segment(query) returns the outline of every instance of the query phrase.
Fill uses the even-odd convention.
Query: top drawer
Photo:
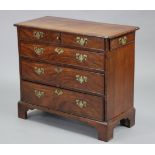
[[[40,41],[47,42],[60,43],[60,33],[52,31],[37,29],[21,28],[19,28],[19,38],[20,40],[33,41]]]
[[[86,48],[95,49],[104,50],[104,38],[94,37],[80,35],[70,34],[63,33],[61,36],[61,38],[62,44],[70,46],[72,46]]]

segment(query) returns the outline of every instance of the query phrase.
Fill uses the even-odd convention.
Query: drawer
[[[70,46],[73,46],[85,48],[95,49],[104,50],[104,38],[95,37],[91,37],[87,36],[79,35],[65,34],[65,33],[61,35],[61,38],[62,44]]]
[[[26,102],[27,103],[36,105],[44,107],[55,110],[60,111],[74,115],[85,117],[100,121],[103,120],[104,114],[103,116],[104,108],[103,103],[103,99],[104,98],[95,96],[79,93],[73,91],[69,91],[64,89],[59,89],[55,87],[51,87],[42,85],[36,84],[30,82],[22,81],[21,84],[22,101]]]
[[[136,41],[135,40],[135,33],[131,33],[117,38],[115,38],[110,40],[110,49],[112,50],[116,48],[118,48],[122,46],[124,46],[129,43],[132,42]]]
[[[19,28],[19,39],[21,40],[32,41],[36,41],[41,42],[39,41],[46,42],[60,43],[60,33],[52,31],[38,29],[28,28]]]
[[[21,56],[25,56],[30,58],[34,58],[37,60],[42,60],[51,63],[55,63],[71,65],[75,66],[89,69],[102,70],[104,69],[104,54],[102,53],[97,53],[86,51],[74,49],[67,48],[55,46],[50,46],[42,44],[29,44],[21,43],[20,46],[20,54]]]
[[[64,67],[57,66],[55,65],[51,65],[43,63],[32,62],[30,61],[22,60],[21,63],[22,78],[26,80],[33,81],[34,81],[45,84],[55,86],[77,90],[81,90],[86,92],[90,92],[99,94],[103,94],[104,90],[104,78],[103,74],[96,73],[84,71],[81,70]]]

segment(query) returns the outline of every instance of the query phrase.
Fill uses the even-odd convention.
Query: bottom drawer
[[[43,85],[35,84],[30,82],[22,81],[21,84],[21,96],[22,96],[21,100],[27,103],[36,105],[49,108],[51,109],[60,111],[71,114],[96,120],[101,121],[104,119],[104,113],[103,98],[101,97],[94,96],[80,93],[63,89],[60,89],[55,87],[51,87]]]

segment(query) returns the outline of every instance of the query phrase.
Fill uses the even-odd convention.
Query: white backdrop
[[[44,16],[56,16],[79,19],[95,21],[108,23],[132,25],[141,27],[140,29],[136,34],[136,46],[135,69],[135,106],[137,111],[136,118],[136,125],[130,129],[123,127],[117,127],[114,131],[114,139],[108,143],[155,143],[155,116],[154,114],[155,104],[155,43],[154,39],[155,33],[155,11],[0,11],[0,77],[0,143],[103,143],[103,142],[96,140],[97,134],[95,129],[77,122],[62,119],[62,118],[36,111],[29,113],[29,119],[25,121],[17,118],[17,102],[19,99],[19,83],[18,60],[17,38],[16,29],[13,25],[15,23],[27,20]]]

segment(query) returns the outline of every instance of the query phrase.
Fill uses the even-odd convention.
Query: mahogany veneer
[[[27,110],[37,109],[41,110],[68,118],[78,120],[86,123],[96,128],[98,132],[98,139],[105,141],[110,140],[113,136],[113,129],[118,124],[128,127],[132,127],[135,122],[135,110],[133,102],[134,90],[134,64],[135,42],[135,31],[139,29],[138,27],[93,22],[53,17],[44,17],[42,18],[36,19],[16,24],[18,33],[20,75],[21,97],[18,103],[18,114],[19,118],[27,119]]]

